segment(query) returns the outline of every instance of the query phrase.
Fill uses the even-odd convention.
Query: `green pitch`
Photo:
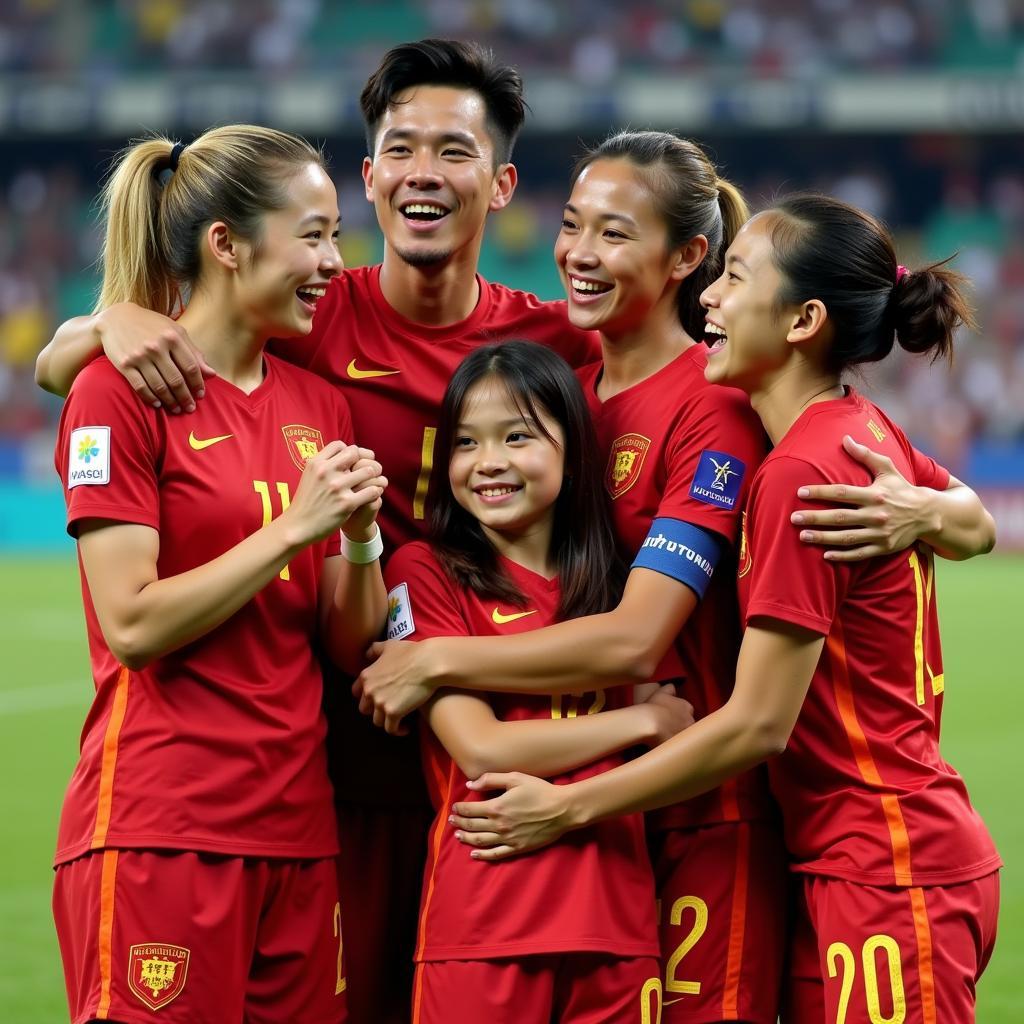
[[[0,650],[4,654],[0,684],[0,769],[4,839],[0,850],[0,1017],[15,1024],[54,1024],[67,1019],[62,979],[50,915],[51,860],[59,805],[77,754],[78,736],[91,694],[76,566],[71,558],[65,561],[0,560]],[[942,563],[938,578],[947,682],[944,727],[944,754],[966,777],[974,802],[986,819],[1005,859],[1000,936],[995,956],[980,986],[978,1019],[985,1024],[1016,1024],[1021,1018],[1020,997],[1024,963],[1024,824],[1018,789],[1024,698],[1020,674],[1021,586],[1024,581],[1024,560],[993,557],[961,565]]]

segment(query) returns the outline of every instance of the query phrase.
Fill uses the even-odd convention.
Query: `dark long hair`
[[[708,242],[707,254],[701,263],[680,285],[677,296],[677,312],[681,325],[693,339],[702,339],[706,314],[699,302],[700,294],[720,275],[725,251],[750,214],[740,189],[720,176],[708,156],[696,143],[667,132],[651,131],[624,131],[613,135],[586,153],[575,165],[571,179],[573,185],[589,164],[602,159],[625,159],[636,168],[638,176],[654,200],[655,207],[667,230],[669,248],[681,247],[698,235],[704,235]]]
[[[469,390],[488,377],[502,382],[517,409],[543,429],[542,412],[559,423],[564,435],[564,481],[554,509],[552,548],[561,590],[559,618],[566,619],[607,611],[618,602],[625,574],[618,559],[608,503],[597,457],[597,440],[581,386],[567,363],[550,349],[531,342],[511,341],[479,348],[463,360],[451,378],[444,397],[435,446],[446,472],[435,474],[430,528],[434,549],[447,573],[461,586],[480,595],[522,606],[525,598],[503,569],[479,522],[455,500],[446,474],[458,423]]]
[[[885,226],[866,212],[832,197],[809,193],[785,197],[763,214],[773,219],[769,227],[773,262],[783,279],[777,300],[780,307],[817,299],[824,304],[835,331],[827,369],[836,373],[851,365],[879,361],[889,354],[895,342],[911,353],[933,352],[933,360],[943,356],[952,360],[954,334],[961,325],[975,327],[973,314],[964,292],[965,277],[945,267],[947,259],[910,272],[898,265],[892,237]]]

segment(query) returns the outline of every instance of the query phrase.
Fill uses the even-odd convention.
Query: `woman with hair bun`
[[[95,695],[59,824],[54,905],[72,1020],[139,1021],[173,1003],[168,1019],[215,1024],[226,1021],[341,1022],[346,1014],[336,863],[338,840],[325,752],[321,677],[314,641],[350,671],[386,617],[376,516],[386,482],[372,452],[354,446],[348,406],[325,382],[264,352],[268,338],[308,335],[317,302],[342,267],[336,246],[338,199],[320,153],[299,137],[250,124],[212,128],[188,146],[155,136],[123,152],[106,187],[104,264],[99,309],[128,300],[179,318],[215,375],[206,382],[208,396],[191,418],[168,416],[137,401],[130,384],[105,357],[93,361],[77,376],[63,411],[55,455],[68,506],[68,529],[78,542]]]
[[[971,491],[913,446],[881,409],[841,381],[846,368],[885,357],[896,343],[911,352],[950,356],[956,328],[973,323],[959,275],[938,265],[912,271],[898,265],[888,232],[867,214],[826,196],[798,196],[785,200],[746,223],[727,251],[723,273],[702,295],[712,345],[706,379],[746,391],[774,446],[749,485],[737,574],[744,631],[733,692],[726,704],[655,750],[603,775],[558,788],[522,775],[484,775],[475,786],[508,791],[488,802],[456,805],[454,823],[477,856],[494,859],[537,846],[594,821],[691,797],[766,759],[795,871],[802,877],[783,1021],[887,1021],[909,1024],[962,1024],[974,1020],[974,989],[994,946],[1001,860],[956,771],[941,758],[938,742],[944,687],[932,552],[963,558],[992,549],[995,528]],[[856,563],[827,561],[800,541],[790,522],[800,486],[869,473],[846,454],[844,437],[873,445],[912,483],[947,495],[931,536],[903,551]]]

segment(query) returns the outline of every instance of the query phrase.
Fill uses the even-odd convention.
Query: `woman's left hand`
[[[408,730],[401,724],[404,717],[421,706],[433,696],[434,688],[425,681],[427,675],[422,660],[428,649],[429,640],[418,643],[401,640],[375,642],[367,651],[368,664],[359,675],[352,687],[353,694],[359,701],[359,710],[366,715],[372,715],[374,724],[394,735],[404,735]]]
[[[928,489],[910,484],[896,468],[892,460],[855,441],[848,435],[843,438],[843,450],[874,473],[873,483],[865,487],[840,484],[808,486],[798,489],[799,498],[823,502],[841,502],[855,507],[823,510],[800,510],[791,514],[791,522],[800,529],[800,541],[829,547],[823,556],[830,561],[853,562],[906,549],[935,527],[934,516],[928,512]]]
[[[505,790],[500,795],[485,801],[455,803],[448,823],[456,829],[456,838],[462,843],[473,848],[470,855],[474,859],[496,861],[545,846],[557,840],[572,827],[569,817],[569,803],[570,785],[558,786],[537,778],[517,772],[505,773],[486,773],[468,785],[476,791]]]

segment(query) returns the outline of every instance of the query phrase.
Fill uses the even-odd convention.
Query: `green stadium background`
[[[658,127],[697,138],[756,205],[791,189],[814,187],[838,194],[883,216],[898,233],[901,260],[909,265],[958,252],[957,264],[974,278],[982,330],[962,337],[953,371],[897,357],[861,382],[932,453],[982,492],[1000,527],[997,553],[974,563],[942,565],[938,579],[947,682],[943,752],[963,773],[1005,859],[999,945],[980,988],[978,1020],[986,1024],[1018,1024],[1024,999],[1024,820],[1017,786],[1023,701],[1019,649],[1024,539],[1024,48],[1024,17],[1014,0],[765,0],[743,4],[712,0],[546,3],[541,0],[440,0],[436,2],[332,3],[327,0],[142,0],[136,3],[15,0],[0,14],[0,653],[0,817],[0,1018],[18,1024],[65,1021],[63,985],[49,910],[50,866],[58,811],[91,692],[74,548],[65,535],[51,458],[58,403],[36,389],[31,376],[35,356],[62,318],[88,310],[94,296],[97,235],[92,201],[111,156],[130,137],[154,128],[186,141],[210,124],[245,120],[296,130],[326,144],[342,199],[343,253],[349,266],[374,262],[382,249],[358,173],[365,149],[357,110],[360,86],[388,45],[430,34],[481,40],[523,71],[532,112],[516,153],[521,182],[513,205],[490,223],[481,268],[485,276],[553,298],[561,294],[550,254],[573,157],[614,127]]]

